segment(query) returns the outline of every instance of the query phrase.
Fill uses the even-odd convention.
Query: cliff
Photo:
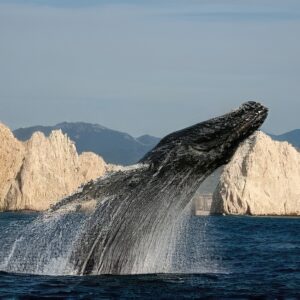
[[[106,164],[102,158],[93,153],[85,152],[80,155],[77,152],[74,143],[64,134],[59,130],[52,131],[49,137],[45,137],[44,133],[38,132],[34,133],[28,141],[23,143],[15,139],[13,135],[7,127],[1,124],[0,131],[0,135],[2,143],[0,147],[0,210],[4,211],[11,210],[35,210],[39,211],[47,209],[59,199],[74,192],[80,185],[103,175],[108,171],[113,170],[114,166]]]
[[[261,215],[300,215],[300,153],[292,146],[286,142],[277,142],[261,132],[257,132],[248,139],[242,143],[229,164],[225,166],[217,187],[213,195],[213,199],[211,209],[211,214],[238,214]]]
[[[16,139],[14,137],[11,131],[7,127],[0,123],[0,141],[1,139],[0,148],[0,209],[5,206],[3,201],[5,198],[12,184],[14,183],[23,163],[25,148],[23,144]]]

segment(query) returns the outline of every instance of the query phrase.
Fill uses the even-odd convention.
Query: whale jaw
[[[261,126],[265,120],[268,114],[268,109],[258,102],[250,101],[241,105],[238,109],[226,114],[172,133],[163,138],[157,146],[152,151],[148,152],[140,162],[149,164],[155,169],[162,169],[162,164],[168,168],[178,171],[182,168],[194,166],[196,164],[202,167],[202,160],[207,164],[211,161],[216,161],[220,164],[227,163],[240,143],[242,141],[249,136]]]

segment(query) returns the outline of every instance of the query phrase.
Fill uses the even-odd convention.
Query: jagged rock
[[[59,130],[53,131],[48,138],[41,132],[35,132],[27,142],[22,143],[15,139],[8,128],[3,125],[0,128],[0,135],[2,139],[2,143],[0,147],[0,162],[1,166],[0,175],[1,180],[0,187],[0,210],[35,210],[39,211],[47,209],[59,199],[74,192],[80,185],[103,175],[108,171],[114,170],[114,166],[106,164],[103,159],[94,153],[85,152],[78,156],[74,143],[64,134]]]
[[[211,209],[211,213],[216,214],[233,214],[266,215],[300,215],[300,153],[292,146],[286,142],[277,142],[261,132],[255,133],[239,147],[229,164],[225,166],[218,185],[214,193]]]
[[[4,125],[0,123],[0,141],[1,139],[0,148],[0,210],[6,209],[6,204],[3,200],[7,194],[19,171],[22,165],[24,157],[25,149],[24,145],[16,139],[14,137],[11,131]]]

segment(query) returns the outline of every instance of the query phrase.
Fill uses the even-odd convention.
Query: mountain
[[[151,145],[153,148],[152,144],[153,145],[155,146],[160,140],[159,138],[148,135],[143,135],[135,139],[137,140],[141,143],[147,145]]]
[[[128,165],[136,163],[138,161],[150,150],[158,143],[160,139],[152,136],[146,135],[136,138],[126,133],[110,129],[100,125],[81,122],[72,123],[64,122],[51,126],[36,126],[25,128],[16,129],[14,132],[14,136],[18,139],[22,141],[28,140],[34,132],[38,131],[42,132],[48,137],[51,131],[60,129],[64,133],[68,135],[75,143],[78,152],[81,153],[85,151],[91,151],[103,157],[106,162],[115,164]]]
[[[270,134],[268,135],[272,137],[272,139],[279,141],[286,141],[293,145],[294,147],[299,148],[300,148],[300,129],[296,129],[289,132],[279,135],[274,135]]]
[[[225,166],[220,178],[218,185],[213,195],[213,199],[211,207],[211,213],[216,214],[281,215],[300,215],[300,188],[299,184],[300,176],[300,153],[292,146],[288,143],[275,141],[265,134],[261,132],[257,132],[248,139],[242,143],[229,163]]]
[[[63,197],[72,193],[82,184],[102,176],[107,172],[120,169],[120,167],[108,164],[99,156],[94,153],[86,152],[78,155],[73,142],[64,134],[59,130],[52,131],[48,138],[42,132],[35,132],[27,142],[21,142],[15,138],[10,130],[4,125],[0,123],[0,136],[1,140],[0,149],[0,211],[17,210],[35,210],[39,211],[48,209],[53,204]]]

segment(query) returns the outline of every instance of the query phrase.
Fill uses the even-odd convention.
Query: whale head
[[[241,105],[238,109],[234,110],[229,113],[172,133],[163,138],[157,146],[151,152],[150,150],[140,162],[149,164],[152,168],[163,170],[165,166],[176,171],[192,167],[201,171],[201,166],[212,164],[212,169],[228,162],[241,142],[248,137],[262,125],[266,118],[268,113],[268,109],[258,102],[250,101]]]

